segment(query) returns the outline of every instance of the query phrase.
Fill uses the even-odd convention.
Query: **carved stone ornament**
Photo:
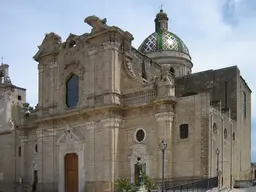
[[[66,64],[63,70],[62,77],[62,83],[65,82],[66,78],[72,73],[73,73],[79,76],[82,81],[84,78],[84,74],[85,70],[83,65],[81,64],[79,60],[76,61],[72,61]]]
[[[23,143],[28,141],[28,137],[24,135],[20,135],[19,138],[20,138],[20,142]]]
[[[170,69],[170,66],[168,65],[161,65],[161,76],[160,80],[162,81],[171,83],[171,79],[169,74],[171,73],[169,73]]]
[[[45,135],[43,135],[43,130],[37,130],[36,132],[37,138],[41,138]]]
[[[118,42],[111,42],[110,41],[102,43],[103,47],[105,50],[110,49],[118,50],[121,44]]]
[[[97,53],[97,47],[95,46],[91,46],[89,47],[88,48],[88,54],[89,56]]]
[[[48,136],[55,136],[56,134],[56,133],[55,129],[51,128],[52,129],[47,129],[47,132]]]
[[[97,33],[105,30],[109,28],[109,27],[110,26],[106,25],[107,20],[106,18],[102,19],[101,19],[98,17],[94,15],[92,16],[88,16],[90,17],[85,18],[84,22],[91,26],[92,28],[91,33],[94,34],[92,33]]]
[[[122,119],[116,118],[107,118],[109,119],[104,119],[100,121],[103,127],[120,127],[122,125],[123,121]]]
[[[59,65],[58,64],[57,61],[54,61],[50,62],[46,64],[48,68],[49,67],[50,69],[55,68]]]
[[[132,66],[131,59],[127,57],[125,59],[125,65],[126,63],[125,68],[126,68],[128,73],[132,76],[136,76],[132,68]]]
[[[92,130],[96,128],[97,124],[97,122],[93,121],[91,122],[87,122],[85,125],[86,130]]]
[[[132,62],[132,58],[128,56],[127,56],[123,62],[124,70],[126,74],[128,77],[129,78],[142,85],[145,85],[145,81],[143,80],[144,79],[136,75],[134,71],[132,66],[133,66]]]
[[[50,33],[45,35],[45,37],[41,45],[37,47],[39,48],[39,50],[33,58],[37,61],[39,61],[39,57],[40,59],[41,55],[43,55],[47,53],[52,53],[57,52],[61,44],[61,37],[58,35],[52,32]]]
[[[75,132],[73,128],[69,126],[66,122],[64,122],[65,126],[65,130],[64,131],[59,138],[58,137],[57,143],[64,143],[69,142],[80,141],[83,139],[79,138],[82,136],[78,136]]]
[[[173,121],[174,115],[174,113],[172,112],[163,112],[161,113],[156,113],[155,116],[156,120],[159,121]]]
[[[10,117],[8,121],[9,128],[10,130],[14,130],[14,128],[15,126],[13,121]]]

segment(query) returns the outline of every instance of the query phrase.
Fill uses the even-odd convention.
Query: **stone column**
[[[165,178],[171,178],[172,176],[172,133],[173,125],[174,113],[172,112],[163,112],[159,113],[156,113],[155,116],[157,123],[157,131],[158,144],[160,144],[161,140],[165,140],[167,144],[167,148],[165,151],[165,161],[164,159],[165,165]],[[158,148],[157,150],[160,151],[157,153],[159,158],[158,159],[158,169],[159,167],[158,175],[154,175],[157,177],[161,178],[162,174],[162,157],[161,155],[162,153],[159,147]]]

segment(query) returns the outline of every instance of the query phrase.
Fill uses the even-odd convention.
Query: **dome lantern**
[[[159,32],[161,30],[167,30],[168,32],[168,21],[169,19],[166,13],[162,11],[164,10],[161,8],[160,12],[156,15],[155,22],[155,32]]]

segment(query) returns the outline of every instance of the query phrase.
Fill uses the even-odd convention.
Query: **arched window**
[[[213,133],[216,134],[217,134],[217,126],[215,122],[213,125]]]
[[[233,141],[235,141],[235,135],[234,131],[232,135]]]
[[[76,107],[77,103],[78,103],[79,91],[79,78],[78,76],[73,74],[74,75],[72,75],[67,79],[66,84],[66,104],[68,108]]]
[[[39,152],[38,151],[38,145],[36,143],[35,148],[35,153]]]
[[[246,117],[246,101],[247,103],[246,98],[246,94],[247,93],[243,92],[243,114],[245,119]]]
[[[173,67],[170,68],[170,73],[174,75],[175,75],[175,71]]]
[[[224,129],[224,139],[227,139],[228,136],[227,129]]]

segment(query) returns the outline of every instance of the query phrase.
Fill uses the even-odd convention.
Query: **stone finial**
[[[107,20],[106,18],[102,19],[101,19],[98,17],[94,15],[92,16],[88,16],[90,17],[85,18],[84,22],[91,26],[92,26],[92,30],[91,33],[96,33],[106,29],[110,27],[107,24],[106,26]]]

